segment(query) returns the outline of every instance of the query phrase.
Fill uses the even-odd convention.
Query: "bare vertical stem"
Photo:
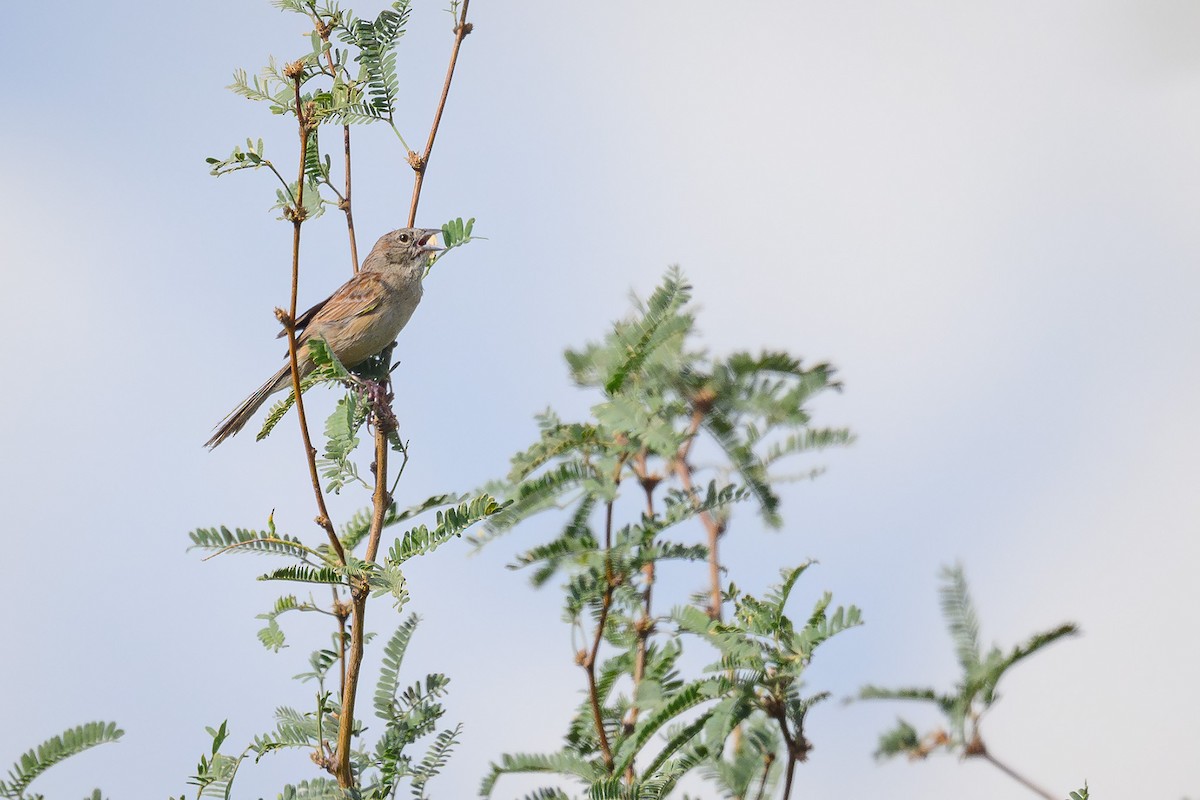
[[[458,22],[454,30],[455,38],[441,95],[435,114],[424,152],[420,155],[410,151],[409,162],[415,173],[413,190],[407,226],[414,226],[424,177],[448,96],[460,48],[463,40],[474,27],[466,22],[469,0],[464,0]]]
[[[349,761],[356,696],[364,651],[366,603],[371,590],[365,578],[358,578],[351,589],[353,624],[351,631],[351,646],[342,695],[342,707],[339,722],[338,756],[335,775],[343,789],[354,786],[354,778]],[[369,563],[375,563],[387,512],[393,500],[387,489],[388,451],[387,435],[393,422],[375,410],[375,461],[373,465],[376,483],[373,495],[373,509],[365,560]],[[385,403],[391,400],[388,396],[379,401]]]
[[[359,579],[351,589],[352,617],[350,656],[346,662],[346,678],[339,717],[338,740],[334,773],[341,788],[353,788],[355,781],[350,760],[355,704],[358,680],[364,652],[364,622],[366,601],[370,592],[365,580]]]

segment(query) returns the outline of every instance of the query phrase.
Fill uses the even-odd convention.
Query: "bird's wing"
[[[318,334],[322,327],[332,324],[343,324],[355,318],[370,314],[386,296],[387,286],[377,272],[363,271],[354,276],[322,303],[309,312],[305,312],[307,329],[304,334]]]
[[[319,302],[298,316],[295,322],[295,328],[298,334],[316,321],[330,321],[345,320],[368,313],[374,309],[386,289],[376,273],[364,271],[355,275],[329,297]],[[287,333],[282,330],[276,338],[283,338]]]

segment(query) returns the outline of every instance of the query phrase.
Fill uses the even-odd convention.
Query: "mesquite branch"
[[[354,786],[350,755],[355,703],[364,650],[365,617],[369,588],[365,579],[359,579],[351,586],[351,639],[348,660],[344,665],[344,677],[335,774],[343,789]],[[387,408],[373,408],[375,460],[373,466],[375,485],[372,501],[372,516],[365,559],[369,563],[375,563],[387,513],[394,501],[388,488],[388,470],[389,434],[395,430],[395,418],[390,406],[392,396],[385,383],[384,394],[379,403]],[[455,39],[444,85],[424,153],[413,166],[415,172],[414,183],[408,218],[408,226],[413,226],[423,184],[424,171],[432,150],[449,91],[462,41],[472,28],[466,21],[468,0],[465,0],[455,31]],[[353,262],[357,271],[358,265],[350,203],[351,189],[351,162],[349,129],[347,125],[344,136],[346,187],[340,205],[346,213]],[[410,153],[410,163],[417,159],[415,153]]]

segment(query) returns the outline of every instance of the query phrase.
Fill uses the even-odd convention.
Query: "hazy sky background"
[[[936,604],[938,567],[961,558],[981,612],[984,639],[1006,645],[1069,619],[1085,630],[1012,671],[983,730],[991,750],[1061,796],[1088,779],[1096,797],[1171,800],[1200,794],[1197,542],[1200,360],[1200,6],[1182,0],[855,3],[501,3],[478,0],[428,179],[418,224],[474,215],[485,241],[455,253],[436,270],[400,343],[399,414],[413,453],[398,500],[468,489],[505,471],[508,456],[535,435],[531,415],[549,404],[577,416],[594,400],[569,387],[560,351],[598,336],[675,262],[695,284],[704,341],[715,351],[772,346],[837,365],[846,390],[816,403],[817,423],[854,427],[858,443],[810,462],[829,472],[786,489],[784,532],[765,533],[747,508],[727,549],[737,583],[759,592],[783,565],[819,558],[796,592],[798,614],[825,589],[863,609],[868,624],[828,644],[808,685],[847,696],[865,682],[950,686],[956,665]],[[202,159],[258,135],[282,164],[295,157],[288,123],[224,90],[232,70],[303,51],[303,21],[256,1],[181,4],[24,4],[10,9],[0,253],[6,344],[1,350],[3,582],[0,765],[61,729],[92,719],[117,719],[126,739],[58,766],[33,786],[51,797],[81,796],[98,784],[115,799],[178,795],[213,725],[228,717],[234,744],[270,727],[274,705],[310,703],[309,687],[287,682],[326,633],[310,618],[284,619],[294,647],[268,654],[254,636],[279,587],[254,582],[270,561],[238,556],[204,563],[185,549],[190,528],[222,524],[261,527],[273,507],[281,529],[319,540],[308,482],[292,429],[259,445],[245,434],[210,454],[201,447],[213,424],[279,364],[272,307],[286,302],[290,229],[267,212],[275,191],[264,173],[210,179]],[[452,675],[450,720],[466,723],[465,742],[433,789],[438,798],[471,797],[490,760],[504,751],[554,748],[583,686],[553,590],[536,593],[502,564],[549,530],[532,526],[470,559],[465,541],[411,565],[413,608],[425,618],[405,667],[413,679],[435,669]],[[943,757],[918,765],[872,762],[876,736],[900,714],[927,727],[935,718],[911,706],[828,704],[811,715],[812,758],[797,774],[801,797],[1022,798],[1025,790],[984,764]],[[356,132],[355,214],[362,250],[404,218],[412,179],[390,132],[380,127]],[[451,41],[441,4],[418,2],[400,52],[410,141],[424,140]],[[348,277],[342,221],[333,213],[306,227],[301,303],[318,300]],[[271,757],[247,772],[238,797],[272,797],[286,779],[311,775],[305,754]],[[385,602],[369,622],[390,631]],[[338,520],[357,505],[335,502]]]

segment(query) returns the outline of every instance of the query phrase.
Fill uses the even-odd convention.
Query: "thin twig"
[[[339,672],[339,696],[344,694],[346,679],[346,662],[345,658],[346,622],[347,615],[341,603],[341,599],[336,586],[332,586],[334,612],[338,622],[338,650]]]
[[[309,432],[304,406],[295,332],[295,322],[297,310],[300,241],[303,216],[304,171],[309,135],[308,124],[301,104],[300,87],[302,76],[297,74],[293,79],[294,92],[300,139],[300,153],[296,203],[293,209],[293,237],[291,287],[289,311],[284,326],[287,338],[294,398],[309,472],[319,513],[316,521],[325,531],[341,565],[346,563],[345,553],[329,515],[321,485],[315,459],[316,455]]]
[[[328,704],[331,692],[326,691],[323,677],[318,677],[319,682],[317,698],[317,712],[316,719],[318,739],[318,744],[314,749],[314,753],[311,757],[314,763],[326,770],[330,770],[335,760],[335,754],[325,734],[326,714],[337,718]],[[336,598],[336,587],[332,587],[335,591]]]
[[[398,469],[397,474],[388,493],[394,495],[400,479],[401,478],[409,460],[407,443],[400,442],[400,450],[402,457],[401,465]]]
[[[643,565],[642,570],[645,587],[643,595],[643,614],[636,624],[637,641],[633,674],[633,685],[632,696],[634,700],[624,724],[626,734],[633,733],[641,710],[636,701],[638,689],[645,675],[648,641],[653,630],[652,615],[652,592],[655,579],[655,562],[652,560]],[[658,475],[651,476],[647,467],[647,455],[644,448],[635,458],[633,470],[643,489],[646,500],[646,514],[649,519],[655,518],[654,499],[654,491],[659,482]],[[626,783],[632,784],[635,776],[632,763],[625,774]]]
[[[614,764],[614,760],[603,722],[599,699],[595,670],[596,663],[613,596],[614,580],[609,554],[612,544],[613,501],[608,500],[606,508],[605,541],[605,584],[601,602],[601,609],[593,642],[590,651],[583,660],[582,664],[587,675],[590,704],[606,769],[611,771]]]
[[[326,182],[338,197],[338,207],[345,212],[353,270],[356,275],[359,270],[359,265],[351,205],[351,157],[350,124],[343,125],[344,137],[345,187],[344,194],[339,192],[327,180]],[[312,17],[315,30],[324,42],[328,43],[332,26],[321,21],[314,11]],[[326,56],[329,67],[328,75],[336,81],[340,66],[333,61],[332,48],[326,51]]]
[[[350,126],[345,124],[344,129],[345,190],[344,196],[339,203],[345,213],[349,239],[353,270],[356,275],[359,270],[359,264],[351,203],[351,192],[352,188],[351,173],[351,145]]]
[[[283,177],[269,160],[262,159],[260,163],[266,166],[272,171],[283,186],[284,190],[287,194],[294,207],[298,205],[289,185]]]
[[[709,617],[719,621],[722,617],[722,604],[718,542],[719,538],[724,531],[722,526],[709,511],[699,511],[699,516],[705,528],[707,536],[710,595]],[[699,506],[699,501],[694,492],[692,477],[692,470],[687,460],[692,444],[706,413],[700,408],[696,408],[693,412],[686,439],[673,460],[673,468],[680,481],[685,492],[690,496],[694,505]]]
[[[597,682],[595,672],[595,663],[612,599],[612,586],[606,586],[602,601],[600,617],[597,624],[596,635],[591,652],[587,656],[583,665],[587,674],[589,697],[593,718],[597,732],[604,762],[607,770],[611,770],[614,765],[614,760],[605,730],[599,702]]]
[[[785,744],[785,749],[788,759],[785,774],[785,784],[782,799],[789,800],[797,758],[795,741],[792,737],[782,705],[776,704],[772,713],[780,727]]]
[[[719,556],[719,540],[725,531],[726,524],[718,521],[710,511],[700,510],[699,515],[707,536],[709,583],[709,618],[719,622],[723,615],[723,599],[721,589],[721,570]],[[673,460],[674,469],[692,503],[697,507],[701,504],[695,494],[692,479],[693,471],[688,459],[690,452],[711,402],[712,398],[702,394],[693,399],[693,411],[686,437]],[[733,753],[741,751],[743,730],[740,723],[732,730],[731,739]],[[731,680],[735,677],[732,669],[727,674]],[[789,780],[794,763],[789,762]]]
[[[458,23],[454,30],[455,36],[448,67],[439,103],[437,107],[424,152],[420,156],[410,151],[409,159],[415,173],[413,192],[407,226],[414,226],[423,181],[448,96],[460,48],[463,40],[472,30],[472,26],[466,22],[469,0],[464,0]]]
[[[776,757],[773,752],[767,752],[764,756],[764,766],[759,788],[756,798],[756,800],[763,800],[771,767]]]
[[[1048,800],[1056,800],[1057,796],[1052,794],[1044,789],[1035,784],[1025,777],[994,757],[985,750],[979,754],[984,759],[1021,784],[1034,793]]]
[[[237,542],[224,547],[213,553],[203,558],[202,561],[207,561],[217,557],[229,551],[242,547],[262,543],[268,543],[281,544],[301,549],[319,558],[323,558],[319,552],[300,543],[285,539],[281,539],[276,537],[261,537],[255,539]],[[308,563],[307,559],[301,559]]]

